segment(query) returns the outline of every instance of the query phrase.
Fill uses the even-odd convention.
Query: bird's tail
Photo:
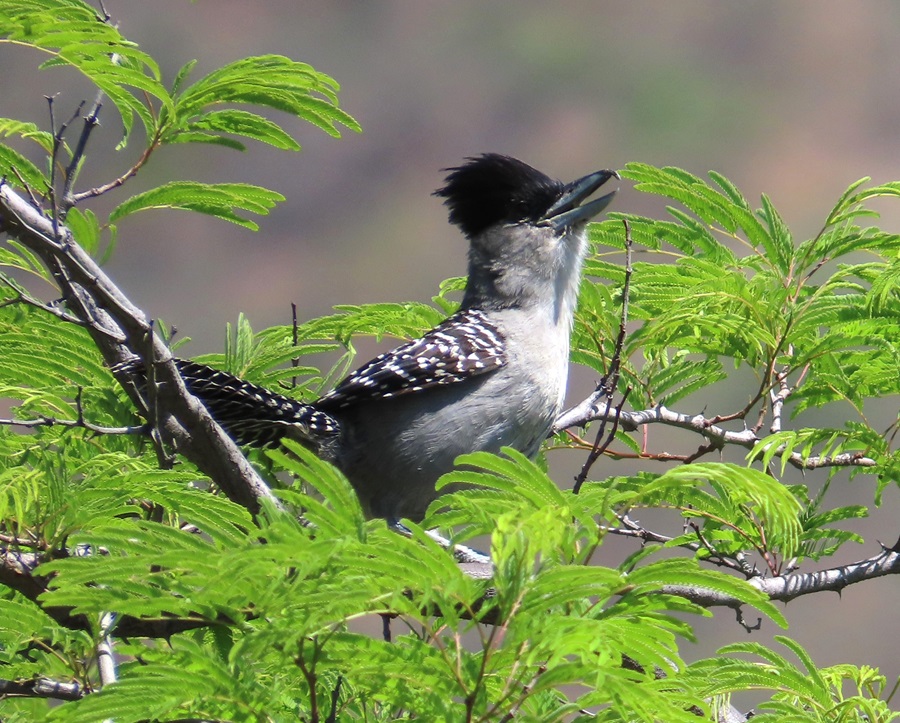
[[[203,364],[176,358],[175,363],[189,391],[202,402],[212,417],[237,444],[261,447],[275,446],[285,435],[316,447],[325,439],[338,434],[338,423],[329,415],[320,411],[313,405],[296,400]],[[143,361],[136,357],[117,366],[113,371],[131,374],[138,378],[140,387],[146,386],[146,372]]]

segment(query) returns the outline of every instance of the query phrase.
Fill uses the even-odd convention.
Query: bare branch
[[[900,574],[900,543],[892,548],[885,548],[878,555],[849,564],[815,572],[791,574],[773,577],[754,577],[747,582],[765,594],[773,601],[787,602],[805,595],[828,591],[839,592],[850,585],[888,575]],[[679,595],[703,607],[726,606],[736,608],[742,605],[741,601],[714,590],[685,586],[672,585],[663,587],[663,592]]]
[[[46,678],[24,680],[12,680],[0,679],[0,698],[9,697],[52,698],[62,700],[78,700],[84,696],[84,689],[76,682],[68,682],[56,681]]]
[[[24,420],[9,418],[0,418],[0,426],[13,426],[27,428],[50,427],[57,426],[71,428],[83,428],[97,434],[110,435],[135,435],[146,434],[148,430],[147,425],[123,427],[105,427],[93,424],[83,419],[67,420],[49,417],[41,417],[37,419]]]
[[[104,612],[101,616],[100,626],[101,636],[97,648],[97,660],[101,683],[104,687],[117,681],[117,670],[114,647],[114,639],[112,632],[116,624],[118,617],[114,612]]]
[[[99,124],[99,113],[102,106],[102,90],[98,95],[89,113],[85,116],[80,136],[64,173],[64,185],[61,204],[63,216],[75,203],[72,193],[73,185],[86,150],[88,141],[92,132]]]
[[[697,432],[717,447],[732,445],[752,449],[761,438],[752,428],[741,431],[726,430],[700,414],[692,415],[673,411],[662,405],[649,409],[630,412],[618,411],[607,402],[601,401],[603,395],[595,391],[590,397],[560,415],[553,427],[553,433],[572,427],[581,427],[592,421],[618,419],[623,429],[633,431],[642,426],[656,423]],[[816,455],[805,457],[796,451],[788,455],[788,463],[799,469],[813,469],[827,467],[873,467],[878,463],[860,452],[848,452],[835,455]],[[776,453],[776,457],[781,457],[785,449],[782,445]]]

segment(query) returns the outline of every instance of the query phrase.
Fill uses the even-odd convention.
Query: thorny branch
[[[797,572],[767,577],[758,572],[748,579],[748,583],[763,593],[773,602],[788,602],[803,596],[829,591],[838,592],[851,585],[889,575],[900,575],[900,540],[892,547],[883,547],[877,555],[845,565],[804,573]],[[702,607],[730,607],[737,610],[746,605],[743,601],[716,590],[699,586],[665,585],[659,591],[682,597]],[[482,622],[491,623],[490,616],[480,618]],[[634,537],[643,537],[645,533],[635,533]]]
[[[900,540],[892,548],[884,547],[880,553],[869,558],[845,565],[814,572],[804,573],[797,572],[779,576],[767,577],[759,575],[748,580],[750,584],[765,594],[773,601],[787,602],[805,595],[827,591],[839,592],[850,585],[888,575],[900,573]],[[679,595],[703,607],[725,606],[739,608],[743,603],[721,592],[693,587],[672,585],[663,587],[663,592]]]

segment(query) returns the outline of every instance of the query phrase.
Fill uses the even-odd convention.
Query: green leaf
[[[697,177],[679,168],[669,167],[660,169],[644,164],[630,162],[622,173],[623,177],[635,180],[637,190],[659,194],[680,202],[707,224],[724,232],[736,235],[738,231],[743,231],[753,248],[764,249],[771,263],[781,261],[774,241],[740,196],[737,200],[730,188],[725,195],[718,193]],[[778,265],[784,273],[783,264]]]
[[[31,250],[14,239],[8,238],[5,242],[7,247],[0,247],[0,265],[23,271],[52,284],[52,276],[44,264]]]
[[[318,498],[296,490],[281,490],[281,495],[298,503],[308,520],[332,536],[350,536],[357,538],[362,537],[362,529],[365,518],[357,495],[344,476],[335,467],[320,459],[312,452],[293,440],[287,439],[282,442],[290,454],[277,450],[271,450],[266,454],[283,468],[293,473],[301,481],[312,486],[324,499]]]
[[[76,68],[102,90],[117,108],[122,118],[126,139],[130,132],[136,115],[140,118],[149,136],[153,135],[155,124],[154,116],[144,102],[133,95],[133,89],[148,94],[160,101],[163,108],[173,108],[172,101],[159,79],[159,69],[152,57],[137,48],[135,44],[125,39],[113,25],[104,21],[91,6],[77,0],[47,0],[39,3],[28,0],[4,0],[3,12],[0,16],[0,39],[34,47],[50,55],[50,59],[43,63],[42,68],[68,66]]]
[[[203,128],[248,136],[282,147],[293,147],[288,135],[277,125],[254,114],[236,114],[230,111],[208,111],[209,106],[225,103],[248,104],[273,108],[304,119],[335,137],[340,136],[339,125],[358,132],[360,128],[356,121],[337,106],[337,83],[330,77],[305,64],[277,55],[264,55],[238,60],[219,69],[180,91],[177,97],[171,132],[173,138],[180,132]]]
[[[842,196],[829,216],[827,226],[839,225],[862,215],[873,215],[872,211],[864,208],[862,204],[868,200],[880,197],[900,197],[900,181],[885,183],[857,192],[858,188],[870,179],[865,178],[852,184]]]
[[[49,186],[49,177],[24,156],[6,145],[0,144],[0,176],[5,182],[17,187],[31,190],[37,194],[43,194]]]
[[[114,719],[123,723],[136,723],[143,720],[158,720],[167,718],[171,712],[195,699],[211,696],[219,691],[205,675],[198,675],[195,665],[190,672],[190,686],[186,686],[184,679],[187,670],[176,666],[148,665],[137,667],[130,667],[128,673],[99,692],[59,708],[49,714],[47,721],[64,721],[68,723],[94,723],[101,720]]]
[[[101,238],[101,228],[99,220],[94,212],[88,208],[84,211],[73,207],[66,216],[66,224],[77,242],[87,253],[94,255],[98,252]]]
[[[666,499],[676,505],[689,505],[684,514],[703,518],[706,512],[711,522],[719,516],[740,527],[748,539],[755,539],[757,545],[777,549],[786,560],[796,555],[799,544],[801,526],[799,515],[801,511],[800,504],[790,490],[773,478],[758,470],[719,463],[692,463],[670,470],[641,488],[637,498],[644,498],[652,504],[655,499]],[[708,495],[696,485],[705,482],[710,483],[714,494]],[[764,529],[765,535],[761,536],[760,529]]]
[[[762,198],[763,205],[761,214],[767,224],[768,236],[771,240],[771,244],[766,247],[769,253],[775,255],[772,259],[782,273],[787,273],[791,265],[793,254],[793,242],[791,234],[787,226],[767,196],[763,193]]]
[[[756,706],[759,712],[754,718],[770,723],[785,721],[888,721],[896,717],[883,702],[874,697],[882,684],[876,671],[857,669],[852,666],[819,669],[809,655],[798,643],[784,636],[776,636],[776,641],[790,650],[803,666],[798,667],[774,650],[757,643],[732,644],[719,650],[719,656],[693,663],[686,672],[688,681],[699,683],[704,696],[713,696],[751,690],[771,690],[773,698]],[[869,681],[868,685],[860,685],[860,694],[855,696],[846,694],[845,679]],[[732,654],[757,656],[762,661],[748,661],[728,656]]]
[[[232,134],[253,139],[284,150],[300,150],[300,145],[278,125],[257,114],[240,110],[233,109],[208,112],[184,125],[184,129],[171,134],[170,142],[182,142],[200,137],[207,137],[207,142],[211,141],[208,137],[212,133],[212,137],[222,142],[221,133]]]
[[[35,141],[47,154],[51,153],[54,143],[53,134],[42,130],[34,123],[7,118],[0,118],[0,137],[17,136],[27,140]]]
[[[232,222],[253,230],[258,230],[258,224],[237,214],[234,209],[238,209],[264,215],[277,203],[285,199],[282,195],[264,188],[243,183],[219,184],[205,184],[197,182],[182,181],[169,183],[134,196],[118,206],[110,216],[110,221],[116,221],[137,211],[149,209],[167,208],[196,211]]]

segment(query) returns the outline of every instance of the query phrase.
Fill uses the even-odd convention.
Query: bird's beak
[[[567,185],[561,198],[549,208],[541,220],[549,224],[557,231],[584,223],[595,217],[607,207],[617,193],[618,188],[601,197],[584,204],[580,204],[611,178],[619,179],[619,174],[611,170],[600,170],[577,180]]]

